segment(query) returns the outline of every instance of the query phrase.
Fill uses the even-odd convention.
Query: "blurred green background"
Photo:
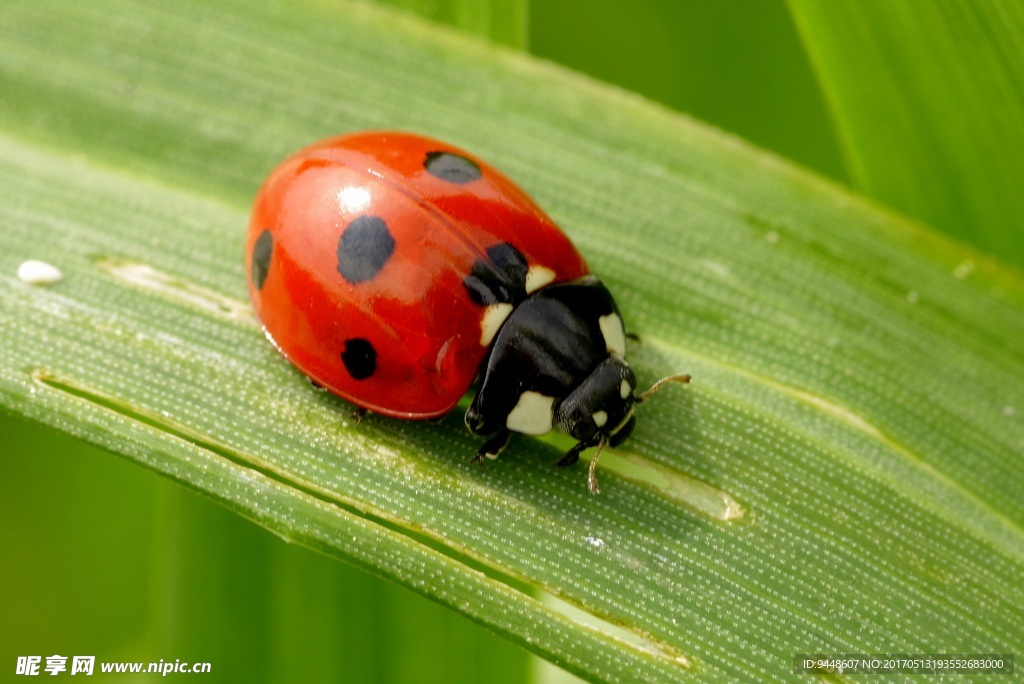
[[[162,658],[212,662],[214,673],[202,681],[519,682],[557,677],[525,653],[464,618],[379,579],[280,540],[181,487],[115,457],[16,418],[0,415],[0,440],[7,470],[0,487],[4,559],[0,581],[4,613],[0,628],[5,674],[11,675],[16,655],[94,655],[103,660],[155,661]],[[666,104],[843,182],[844,172],[824,103],[783,0],[705,2],[701,0],[633,0],[627,12],[613,0],[549,0],[530,7],[527,27],[529,52]]]

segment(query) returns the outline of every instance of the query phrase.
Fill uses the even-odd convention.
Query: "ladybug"
[[[608,289],[593,275],[570,240],[524,191],[490,165],[449,144],[406,132],[361,132],[323,140],[292,155],[270,174],[256,196],[247,243],[248,286],[255,310],[269,341],[313,382],[363,409],[401,419],[436,419],[449,413],[478,377],[479,388],[464,418],[470,432],[490,437],[473,459],[496,458],[514,432],[540,436],[557,427],[579,441],[557,463],[571,466],[588,447],[620,444],[634,428],[633,406],[668,381],[689,382],[687,375],[668,376],[646,392],[637,393],[637,379],[625,360],[626,337],[620,313]],[[595,457],[591,464],[588,486],[596,494]]]

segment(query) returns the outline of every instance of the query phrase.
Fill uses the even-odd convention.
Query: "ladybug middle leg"
[[[506,446],[512,433],[506,429],[500,430],[484,444],[472,458],[470,462],[482,464],[484,459],[496,459],[500,453]]]

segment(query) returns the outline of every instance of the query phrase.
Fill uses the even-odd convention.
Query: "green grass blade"
[[[484,37],[496,43],[524,50],[528,44],[528,0],[360,0],[369,4],[387,5],[416,13],[424,17],[459,29],[467,33]]]
[[[194,488],[278,534],[411,587],[594,682],[789,679],[794,652],[1021,651],[1024,599],[1024,286],[1018,274],[738,142],[620,92],[418,21],[367,8],[184,2],[174,5],[108,0],[77,4],[37,0],[4,4],[0,37],[0,405],[130,458]],[[500,461],[481,469],[467,462],[478,445],[455,417],[440,426],[369,417],[354,425],[344,403],[315,391],[266,344],[246,302],[242,247],[250,198],[266,172],[288,152],[321,136],[368,126],[406,128],[437,135],[479,153],[522,182],[565,227],[612,290],[639,342],[630,354],[642,384],[677,370],[695,374],[691,388],[668,388],[641,409],[639,430],[625,448],[603,456],[603,494],[587,494],[584,469],[556,470],[557,447],[519,438]],[[28,257],[59,265],[65,278],[50,286],[30,286],[13,275]],[[547,595],[583,611],[556,611]]]
[[[888,205],[987,250],[1019,266],[1024,266],[1024,194],[1018,190],[1024,174],[1024,5],[1014,0],[931,2],[924,0],[901,0],[894,2],[840,3],[817,0],[789,0],[790,5],[832,107],[854,184]]]

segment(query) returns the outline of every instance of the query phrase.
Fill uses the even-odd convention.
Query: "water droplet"
[[[37,260],[27,260],[20,264],[17,273],[18,278],[23,282],[33,285],[46,285],[55,283],[59,281],[63,278],[63,274],[57,267],[45,262]]]

